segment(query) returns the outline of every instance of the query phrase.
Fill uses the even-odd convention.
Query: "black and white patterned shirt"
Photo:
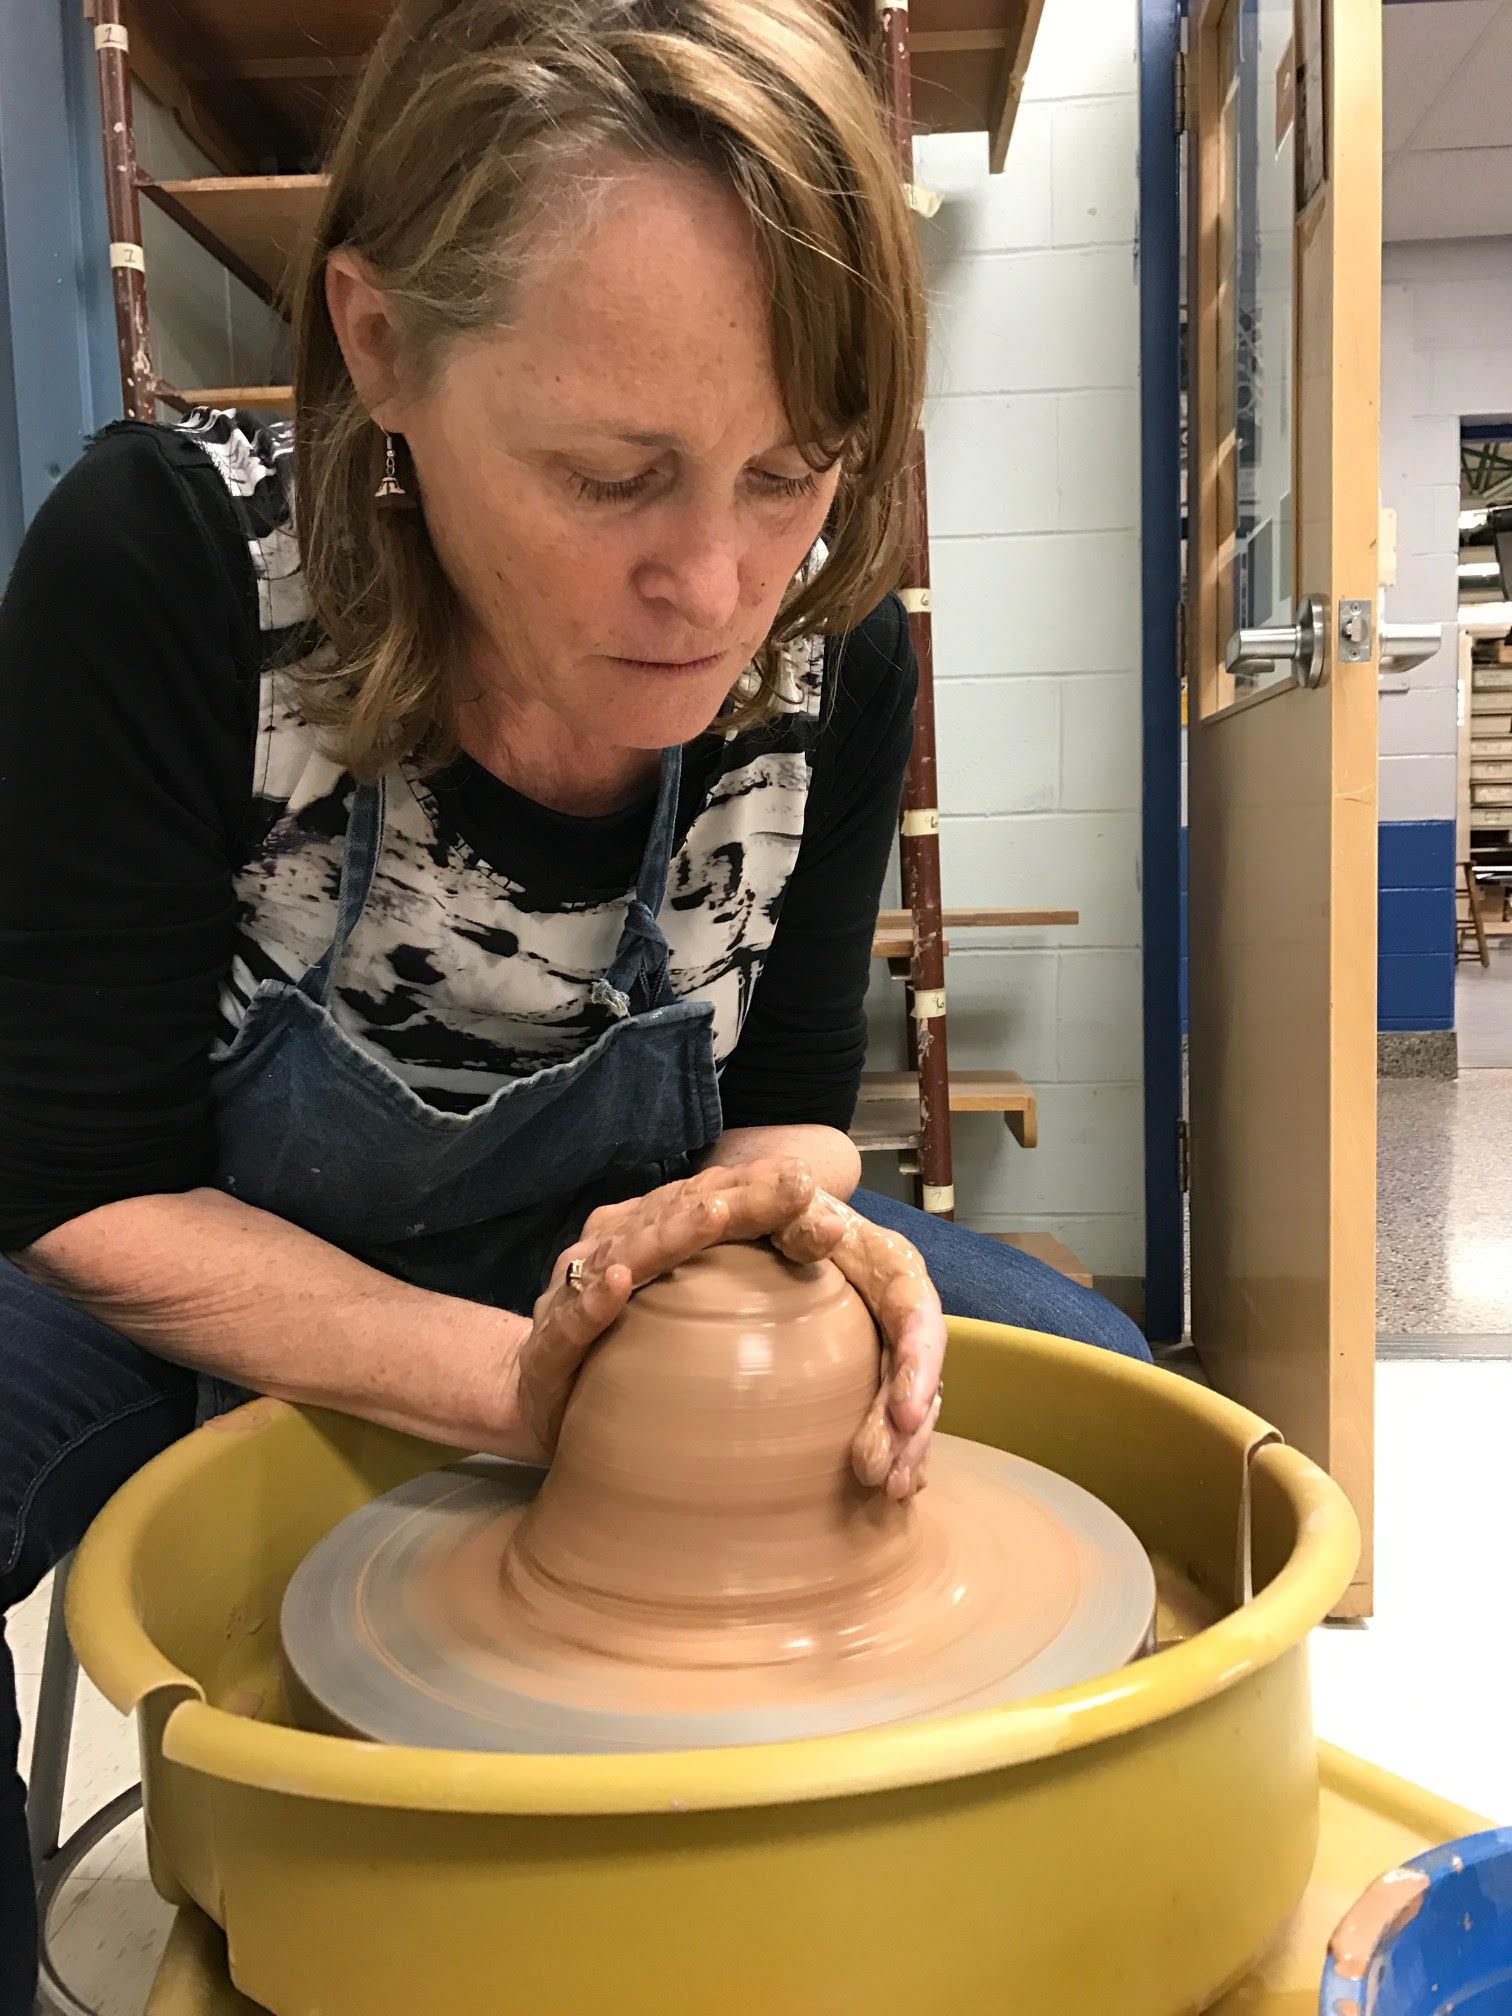
[[[208,1074],[260,980],[296,977],[329,943],[352,786],[300,718],[287,666],[308,614],[291,502],[289,430],[205,413],[178,429],[132,425],[110,430],[56,488],[29,535],[0,612],[0,1246],[11,1251],[94,1204],[201,1182],[210,1164]],[[849,1122],[861,1065],[870,938],[908,747],[915,673],[905,617],[891,597],[844,641],[794,647],[778,718],[738,737],[709,733],[687,746],[668,894],[661,913],[676,994],[711,1001],[726,1125]],[[611,961],[651,817],[651,801],[587,820],[540,807],[464,756],[439,775],[391,777],[385,842],[367,907],[336,974],[329,1005],[346,1030],[433,1105],[466,1111],[503,1080],[574,1054],[598,1025],[588,990]]]

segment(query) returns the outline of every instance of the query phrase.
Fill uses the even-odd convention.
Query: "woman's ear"
[[[401,331],[388,298],[373,280],[364,262],[354,253],[340,248],[328,257],[325,272],[326,300],[333,327],[357,395],[373,422],[393,433],[404,433],[399,372]]]

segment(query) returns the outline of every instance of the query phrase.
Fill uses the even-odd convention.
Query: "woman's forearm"
[[[860,1154],[847,1135],[833,1128],[816,1124],[728,1129],[705,1155],[703,1165],[733,1167],[774,1158],[794,1157],[807,1163],[819,1187],[842,1200],[848,1199],[861,1180]]]
[[[516,1411],[515,1359],[530,1324],[518,1315],[406,1285],[270,1214],[207,1189],[179,1195],[146,1196],[100,1207],[56,1229],[15,1257],[18,1265],[112,1327],[165,1357],[285,1400],[328,1406],[431,1439],[511,1455],[527,1454],[531,1444]]]

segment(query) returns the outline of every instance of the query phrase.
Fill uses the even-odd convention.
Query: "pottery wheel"
[[[1019,1700],[1116,1670],[1149,1646],[1155,1609],[1154,1573],[1137,1538],[1109,1508],[1068,1479],[1009,1454],[955,1437],[936,1436],[926,1490],[904,1506],[858,1487],[850,1470],[850,1442],[877,1387],[878,1342],[868,1314],[832,1266],[794,1268],[763,1247],[720,1247],[639,1293],[580,1374],[550,1473],[481,1456],[419,1477],[350,1514],[317,1544],[291,1579],[282,1609],[282,1647],[304,1721],[396,1745],[548,1753],[679,1749],[820,1736]]]

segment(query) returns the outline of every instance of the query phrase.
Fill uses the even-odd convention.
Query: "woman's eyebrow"
[[[623,429],[611,424],[598,424],[587,422],[563,428],[564,433],[586,435],[651,449],[687,452],[691,445],[685,438],[673,432]],[[755,452],[759,454],[777,453],[796,448],[798,444],[790,437]]]

